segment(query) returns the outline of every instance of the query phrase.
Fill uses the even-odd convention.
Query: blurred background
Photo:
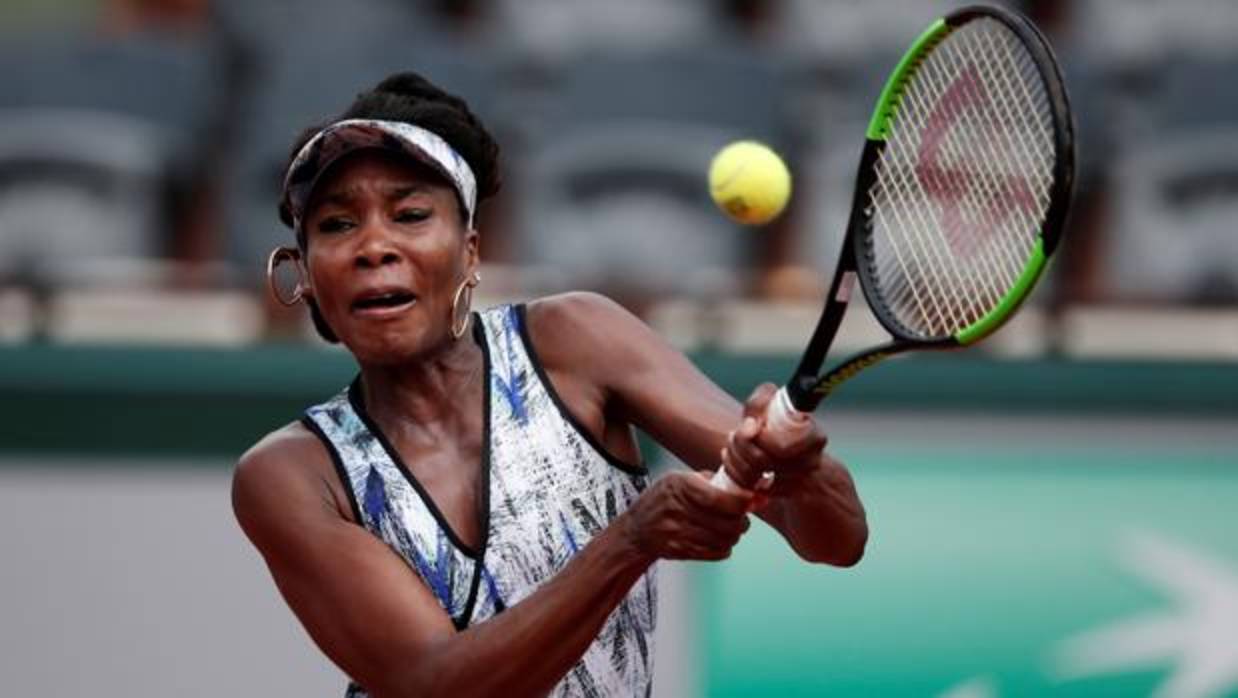
[[[262,268],[270,248],[293,241],[275,214],[281,171],[295,134],[342,111],[353,96],[395,70],[414,69],[466,98],[503,144],[505,190],[482,210],[483,306],[580,288],[608,293],[647,319],[735,395],[787,374],[815,319],[844,225],[864,124],[884,78],[910,41],[935,17],[964,3],[911,0],[0,0],[0,649],[0,676],[12,695],[340,695],[344,680],[301,632],[232,519],[227,496],[231,464],[251,442],[342,387],[354,372],[348,355],[317,340],[303,308],[281,309],[266,296]],[[1030,307],[984,346],[966,353],[898,360],[851,382],[822,412],[836,453],[850,464],[867,505],[874,539],[856,570],[809,569],[769,531],[754,531],[725,565],[664,565],[657,695],[1160,696],[1238,696],[1238,72],[1238,4],[1225,0],[1029,0],[1004,3],[1031,15],[1056,45],[1075,108],[1081,158],[1077,196],[1065,242]],[[704,172],[716,148],[739,137],[765,140],[786,156],[797,179],[789,213],[762,230],[735,227],[709,201]],[[881,331],[856,308],[840,334],[839,348],[868,345]],[[661,468],[676,465],[649,443],[646,457]]]

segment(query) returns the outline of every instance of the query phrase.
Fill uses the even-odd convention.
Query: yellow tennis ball
[[[753,141],[737,141],[726,146],[714,157],[709,170],[709,182],[711,197],[724,213],[738,222],[749,225],[760,225],[770,222],[784,210],[791,193],[791,176],[783,160],[766,145]]]

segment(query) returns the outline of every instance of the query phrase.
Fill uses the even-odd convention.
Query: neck
[[[386,431],[392,429],[404,432],[428,430],[432,433],[464,426],[466,418],[480,412],[475,408],[482,396],[484,362],[482,353],[469,332],[432,356],[418,360],[391,365],[361,365],[361,376],[365,409]]]

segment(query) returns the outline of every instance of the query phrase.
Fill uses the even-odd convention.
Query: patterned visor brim
[[[293,160],[284,178],[282,201],[291,213],[295,229],[300,230],[306,204],[319,179],[335,161],[346,154],[359,149],[376,148],[401,153],[429,166],[453,184],[467,213],[467,227],[473,228],[476,205],[476,179],[467,162],[440,136],[423,128],[403,122],[363,119],[351,119],[337,122],[325,127],[305,144]]]

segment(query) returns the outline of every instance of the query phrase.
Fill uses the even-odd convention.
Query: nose
[[[383,230],[381,225],[369,224],[360,231],[359,242],[355,252],[355,265],[359,268],[375,268],[396,263],[402,258],[396,246],[392,242],[387,231]]]

